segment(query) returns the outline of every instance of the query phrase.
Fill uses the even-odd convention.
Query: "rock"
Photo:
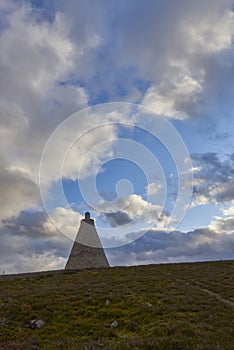
[[[36,323],[36,327],[39,328],[40,328],[45,325],[45,322],[42,320],[38,320]]]
[[[8,324],[10,322],[6,319],[0,319],[0,326],[4,326]]]
[[[109,323],[106,324],[106,327],[114,328],[118,327],[118,323],[115,319],[113,322]]]
[[[40,328],[44,326],[45,324],[46,323],[42,320],[31,320],[29,326],[31,329]]]
[[[105,304],[108,306],[110,303],[110,301],[108,300],[106,300]]]
[[[146,306],[150,307],[154,306],[150,303],[146,303]]]
[[[111,328],[115,328],[118,327],[118,323],[115,319],[110,325]]]

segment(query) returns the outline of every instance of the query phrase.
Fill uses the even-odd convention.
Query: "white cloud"
[[[37,185],[32,180],[28,174],[22,171],[10,169],[8,164],[2,160],[0,162],[0,184],[1,182],[0,191],[0,195],[1,199],[0,206],[0,220],[3,220],[12,216],[17,216],[21,210],[34,207],[40,203],[39,197],[39,193]]]
[[[75,178],[81,179],[89,176],[95,174],[97,174],[104,160],[110,158],[113,154],[112,145],[111,141],[107,144],[104,142],[110,139],[114,140],[117,135],[117,129],[115,125],[109,124],[103,125],[99,127],[94,127],[91,120],[91,123],[83,122],[84,130],[87,129],[87,132],[81,133],[81,137],[77,142],[70,150],[63,164],[63,173],[64,177]],[[99,121],[100,125],[102,122],[103,116],[98,116]],[[66,133],[67,137],[67,141],[70,142],[68,133]],[[61,143],[61,150],[64,146],[63,141]],[[82,130],[80,125],[79,130]]]
[[[1,85],[6,88],[1,91],[7,95],[9,89],[13,100],[18,100],[18,102],[23,102],[23,94],[31,91],[34,96],[42,97],[46,95],[48,88],[52,86],[56,80],[60,79],[72,68],[74,47],[68,37],[68,29],[62,15],[58,14],[53,23],[37,23],[30,17],[30,8],[27,6],[22,6],[15,9],[8,18],[9,22],[8,27],[1,32],[0,41],[2,49],[0,57],[0,68],[5,78]],[[17,93],[16,97],[13,92]]]
[[[211,221],[210,225],[208,227],[218,233],[223,234],[234,234],[234,217],[232,216],[228,217],[224,217],[226,218],[219,217],[216,217],[215,219]]]
[[[50,133],[60,120],[66,118],[67,114],[75,111],[79,108],[87,105],[87,96],[85,90],[77,86],[58,86],[58,80],[62,79],[68,74],[74,63],[74,47],[68,36],[69,32],[69,27],[61,14],[57,14],[53,22],[37,21],[33,15],[29,5],[9,1],[1,3],[2,10],[5,15],[6,25],[0,30],[0,43],[1,47],[0,58],[0,73],[1,77],[0,84],[0,119],[1,123],[0,136],[0,146],[1,168],[0,172],[2,205],[1,212],[1,220],[13,216],[17,216],[21,210],[28,209],[40,204],[39,197],[39,190],[37,185],[39,164],[44,145]]]
[[[225,209],[221,209],[222,212],[224,216],[218,216],[213,219],[208,227],[212,230],[213,230],[219,234],[234,234],[234,208],[233,204],[230,204],[229,208]]]
[[[233,82],[229,79],[233,69],[233,48],[232,43],[234,34],[232,1],[196,1],[196,3],[181,1],[158,3],[152,1],[147,2],[148,6],[139,5],[133,10],[133,15],[126,19],[123,40],[125,50],[121,61],[131,62],[138,70],[138,74],[144,79],[148,79],[151,85],[143,94],[141,102],[159,114],[163,114],[170,118],[182,119],[190,117],[197,117],[201,116],[215,118],[215,111],[223,109],[222,105],[229,102],[228,115],[232,116],[233,106],[230,93],[233,88]],[[219,94],[225,90],[226,95]]]
[[[88,98],[85,89],[78,86],[66,85],[59,85],[59,81],[66,79],[74,66],[74,56],[80,54],[89,43],[82,42],[78,50],[69,38],[69,27],[68,23],[62,14],[58,13],[53,22],[37,21],[29,5],[23,3],[11,5],[12,9],[8,12],[8,6],[5,2],[5,13],[9,24],[0,31],[0,43],[1,47],[0,60],[0,73],[2,78],[0,82],[0,89],[1,93],[0,101],[1,137],[0,143],[2,156],[8,155],[8,161],[11,166],[17,167],[31,173],[33,180],[37,181],[40,157],[45,143],[50,134],[57,125],[70,114],[87,105]]]
[[[0,82],[0,118],[1,122],[0,139],[0,155],[3,159],[7,157],[8,161],[7,171],[15,174],[15,183],[11,182],[11,188],[19,187],[16,182],[21,183],[20,179],[21,175],[27,178],[29,187],[27,196],[19,196],[12,205],[12,211],[2,211],[2,217],[10,215],[17,215],[20,211],[33,205],[39,196],[39,193],[34,193],[34,198],[30,197],[30,184],[35,187],[36,192],[38,179],[39,165],[44,145],[53,130],[65,119],[71,114],[87,106],[89,97],[86,89],[75,84],[62,83],[71,77],[73,71],[77,69],[81,57],[86,54],[86,50],[94,49],[99,43],[99,36],[94,33],[80,38],[79,42],[74,43],[70,36],[71,24],[64,14],[57,12],[53,21],[38,20],[29,4],[10,2],[3,2],[2,7],[8,24],[0,32],[0,43],[1,47],[0,60],[0,73],[2,78]],[[74,146],[64,165],[64,176],[72,178],[77,175],[79,167],[87,152],[98,142],[106,137],[115,136],[115,128],[110,126],[99,130],[95,130],[82,138],[82,152]],[[59,141],[50,155],[47,177],[47,183],[61,176],[61,172],[54,174],[53,169],[59,152],[70,147],[69,139],[70,133],[74,132],[74,125]],[[87,175],[99,167],[100,161],[109,151],[100,148],[99,152],[94,152],[86,169]],[[83,120],[81,124],[77,125],[78,129],[92,129],[92,123],[88,124]],[[12,198],[9,191],[8,202],[12,202]],[[102,120],[102,114],[96,117]]]
[[[67,259],[63,257],[57,256],[52,252],[49,252],[37,254],[29,253],[19,254],[12,252],[14,255],[14,260],[5,258],[1,263],[1,269],[0,274],[10,274],[26,272],[31,272],[44,271],[64,269],[65,264]]]
[[[80,222],[80,220],[84,218],[82,216],[80,213],[76,212],[71,209],[61,208],[62,207],[58,207],[47,213],[50,215],[49,216],[42,226],[45,233],[58,235],[58,231],[66,237],[70,238],[71,240],[75,240],[79,228]]]
[[[136,221],[145,221],[149,224],[153,224],[157,222],[162,210],[162,207],[148,202],[144,200],[141,196],[136,194],[134,194],[124,197],[120,197],[112,203],[101,201],[98,203],[98,207],[101,212],[106,213],[112,213],[123,212],[128,215],[131,220]]]
[[[199,194],[195,196],[192,200],[191,207],[192,207],[208,204],[210,201],[210,199],[206,196],[202,194]]]
[[[234,203],[232,200],[230,207],[226,209],[223,209],[222,211],[225,216],[234,216]]]
[[[217,12],[211,12],[209,16],[206,16],[200,19],[199,23],[191,23],[191,18],[183,23],[184,28],[186,28],[186,35],[191,38],[191,42],[188,48],[192,54],[196,54],[197,50],[209,53],[216,52],[226,49],[230,48],[232,44],[232,37],[234,34],[234,29],[233,25],[234,17],[234,13],[230,11],[224,11],[223,13]]]
[[[151,183],[149,183],[146,187],[146,192],[148,196],[149,194],[149,196],[157,193],[162,187],[162,185],[161,184],[157,184],[153,182]]]
[[[199,82],[195,80],[191,77],[184,75],[181,81],[172,81],[172,77],[166,77],[165,81],[158,87],[152,86],[147,90],[143,99],[140,103],[145,106],[152,109],[156,114],[163,115],[169,118],[184,119],[188,117],[187,113],[183,111],[184,104],[188,103],[190,100],[194,103],[197,97],[196,96],[202,91],[202,87]],[[182,101],[182,106],[180,107],[179,105]]]

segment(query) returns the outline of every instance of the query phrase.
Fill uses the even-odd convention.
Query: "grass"
[[[9,323],[0,325],[0,350],[29,349],[82,349],[86,350],[97,349],[166,349],[197,349],[216,350],[233,349],[234,337],[233,331],[234,327],[234,300],[233,296],[234,282],[234,261],[139,266],[133,267],[118,267],[106,269],[96,269],[72,272],[46,273],[41,276],[34,275],[19,279],[0,281],[0,321],[4,319]],[[46,323],[42,328],[30,329],[29,325],[30,319],[43,319]],[[114,328],[108,326],[114,320],[118,321],[118,326]],[[209,294],[207,290],[215,294]]]

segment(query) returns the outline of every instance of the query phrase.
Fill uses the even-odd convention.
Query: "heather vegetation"
[[[63,349],[117,349],[121,350],[128,349],[181,349],[232,350],[234,342],[234,319],[233,315],[234,307],[234,261],[213,262],[155,265],[128,267],[119,267],[68,272],[50,272],[40,275],[35,274],[22,276],[16,279],[10,279],[6,276],[2,276],[0,282],[0,349],[46,349],[50,350]],[[41,328],[32,328],[29,323],[33,320],[41,320],[45,322]]]

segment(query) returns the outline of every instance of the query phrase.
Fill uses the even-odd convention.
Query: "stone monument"
[[[85,218],[81,220],[80,228],[79,229],[68,260],[64,270],[74,270],[79,269],[92,268],[109,267],[109,263],[107,259],[103,248],[95,227],[95,223],[94,220],[90,218],[90,212],[85,212]]]

